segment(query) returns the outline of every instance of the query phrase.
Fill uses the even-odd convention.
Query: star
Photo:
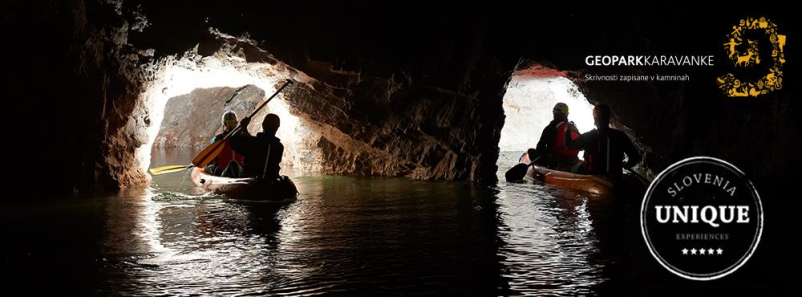
[[[708,251],[709,256],[710,255],[713,255],[714,251],[711,247]]]
[[[699,251],[700,255],[705,255],[706,250],[704,249],[700,249]]]
[[[721,248],[719,248],[716,250],[718,255],[722,255],[723,251]]]
[[[682,254],[685,255],[689,254],[688,253],[688,249],[687,248],[683,248],[682,250]]]
[[[691,249],[691,254],[694,255],[696,255],[697,250],[694,248]]]

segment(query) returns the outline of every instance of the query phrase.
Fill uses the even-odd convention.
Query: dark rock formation
[[[106,191],[115,190],[122,186],[140,184],[147,179],[146,173],[129,169],[134,167],[133,148],[143,143],[134,134],[124,131],[141,90],[140,65],[145,62],[134,47],[127,44],[128,22],[118,17],[113,5],[81,1],[64,2],[56,1],[14,1],[4,3],[0,37],[21,47],[4,47],[4,56],[9,57],[3,80],[8,82],[8,100],[11,105],[6,111],[29,110],[26,114],[15,112],[2,117],[4,126],[10,129],[9,139],[14,140],[16,155],[7,159],[10,170],[4,172],[5,180],[14,185],[13,190],[58,193]],[[148,118],[138,119],[147,122]]]
[[[480,119],[475,98],[467,98],[456,93],[435,89],[415,89],[402,92],[357,95],[358,93],[400,88],[391,80],[373,80],[361,82],[354,88],[356,94],[340,98],[330,93],[323,96],[319,93],[306,90],[298,91],[289,99],[292,107],[313,121],[321,124],[323,137],[318,144],[325,156],[324,171],[333,173],[395,176],[402,175],[423,179],[479,179],[478,170],[480,151],[472,146],[480,134],[476,131],[457,128],[475,125]],[[373,97],[375,101],[365,99]]]
[[[501,105],[505,84],[522,58],[568,71],[591,101],[611,104],[621,127],[627,128],[647,154],[644,166],[656,172],[680,158],[701,154],[726,158],[754,176],[759,189],[784,183],[795,166],[791,152],[799,150],[797,116],[802,108],[794,98],[798,86],[788,82],[782,91],[759,99],[734,100],[723,97],[710,80],[726,70],[727,66],[689,70],[693,80],[686,83],[583,83],[581,73],[598,71],[583,64],[585,55],[597,54],[710,51],[724,64],[721,41],[740,14],[689,15],[687,10],[632,11],[620,10],[613,14],[577,12],[573,9],[555,8],[546,11],[537,4],[459,6],[443,2],[395,7],[392,11],[366,12],[364,3],[314,3],[286,1],[281,3],[168,1],[160,2],[76,0],[72,1],[14,1],[4,5],[1,34],[16,47],[4,47],[9,64],[6,74],[9,110],[23,110],[1,118],[19,152],[7,165],[17,169],[6,179],[28,192],[31,185],[57,193],[106,191],[147,182],[148,176],[138,168],[135,152],[148,138],[142,131],[154,124],[143,106],[142,93],[157,79],[158,71],[172,59],[218,55],[223,52],[254,62],[276,65],[278,74],[298,80],[302,85],[285,98],[294,112],[322,135],[317,142],[327,172],[441,179],[495,180],[497,145],[504,117]],[[794,18],[773,14],[788,36],[795,36]],[[236,37],[247,33],[249,42],[209,32],[209,26]],[[793,78],[796,70],[790,62],[784,70]],[[789,42],[787,57],[797,56]],[[629,69],[654,73],[663,69]]]

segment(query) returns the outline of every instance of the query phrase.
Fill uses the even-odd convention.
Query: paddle
[[[152,175],[157,175],[176,172],[193,167],[204,167],[216,158],[224,148],[230,137],[238,132],[243,128],[240,123],[221,140],[213,143],[206,148],[193,159],[191,165],[172,165],[151,169],[150,171]],[[251,118],[285,88],[293,82],[291,80],[287,80],[287,82],[283,85],[261,105],[250,114],[247,118]]]
[[[155,168],[152,168],[148,171],[153,175],[158,175],[175,172],[184,170],[192,166],[182,165],[170,165],[168,166],[159,167]]]
[[[514,166],[505,173],[505,177],[508,182],[522,180],[525,176],[527,172],[529,167],[534,165],[536,161],[540,160],[540,155],[533,160],[533,161],[528,164],[521,163]]]

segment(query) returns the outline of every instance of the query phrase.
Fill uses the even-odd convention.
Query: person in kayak
[[[243,156],[235,152],[230,145],[230,143],[225,143],[221,152],[211,163],[204,168],[207,173],[212,175],[235,178],[242,177],[243,173],[242,163],[244,160]],[[228,111],[222,115],[222,123],[225,128],[223,132],[213,137],[211,141],[213,143],[223,140],[238,124],[237,114],[232,111]]]
[[[543,130],[539,141],[535,149],[529,149],[528,152],[530,160],[537,160],[536,164],[557,170],[568,171],[573,166],[579,162],[577,155],[579,150],[568,149],[565,144],[566,135],[572,138],[578,137],[579,133],[574,123],[568,120],[569,108],[565,103],[560,102],[555,105],[553,109],[553,119]]]
[[[621,178],[622,174],[622,168],[629,169],[641,161],[641,155],[632,143],[629,137],[621,131],[609,127],[611,115],[609,106],[602,104],[598,104],[593,111],[594,121],[597,128],[583,134],[576,138],[571,137],[569,134],[564,135],[566,145],[569,149],[584,150],[584,163],[573,167],[571,171],[575,173],[599,175],[605,175],[612,178]],[[627,160],[623,162],[625,155]]]
[[[247,131],[247,127],[251,119],[246,117],[242,119],[242,124],[245,129],[242,129],[230,139],[231,147],[238,153],[244,156],[244,165],[243,177],[277,178],[280,177],[279,172],[284,148],[281,142],[275,135],[280,125],[280,118],[273,113],[266,115],[262,123],[262,128],[263,132],[258,133],[254,137]]]

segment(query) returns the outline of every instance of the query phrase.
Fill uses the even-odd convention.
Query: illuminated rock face
[[[222,132],[221,115],[227,111],[233,111],[238,114],[240,119],[246,116],[248,111],[253,111],[264,96],[264,91],[253,85],[249,85],[238,88],[221,88],[195,89],[191,93],[172,98],[166,104],[164,112],[165,116],[153,146],[161,147],[201,149],[209,145],[211,138],[215,135]]]
[[[476,146],[486,146],[492,156],[496,151],[494,142],[480,141],[483,133],[492,133],[489,138],[498,138],[498,129],[491,126],[477,128],[489,122],[481,118],[488,114],[479,110],[479,98],[432,88],[420,89],[411,85],[408,78],[383,78],[359,79],[359,73],[332,70],[329,63],[308,63],[307,71],[321,77],[324,81],[287,68],[251,43],[222,35],[214,34],[218,49],[225,49],[214,53],[235,56],[245,61],[266,61],[264,70],[278,77],[295,77],[296,85],[288,89],[263,111],[269,110],[281,102],[287,104],[292,117],[298,117],[298,124],[294,126],[281,125],[278,136],[286,146],[282,167],[290,166],[307,171],[316,171],[333,174],[404,177],[432,180],[480,180],[482,150]],[[246,88],[239,97],[230,98],[234,90],[230,88],[196,89],[188,94],[175,97],[167,101],[158,137],[153,142],[155,146],[203,148],[219,125],[219,115],[227,109],[252,110],[255,101],[265,94]],[[191,59],[174,64],[202,71],[215,71],[201,66],[215,61],[198,62]],[[150,88],[173,88],[169,82],[178,78],[167,76]],[[255,117],[250,132],[256,132],[263,113]],[[135,111],[135,115],[158,111],[144,109]],[[498,121],[501,112],[493,114]],[[494,167],[487,172],[496,173]],[[494,161],[485,163],[494,166]],[[239,112],[243,116],[248,112]]]
[[[333,92],[323,93],[303,89],[289,97],[291,108],[320,125],[323,136],[318,144],[324,156],[323,171],[328,173],[388,176],[405,176],[418,179],[467,180],[479,180],[484,177],[479,173],[484,169],[495,173],[495,168],[482,168],[482,146],[487,146],[490,154],[496,153],[495,144],[498,140],[500,127],[484,130],[479,127],[488,123],[483,120],[483,114],[479,109],[479,99],[441,90],[428,89],[408,90],[409,86],[399,84],[391,79],[383,80],[373,79],[357,83],[354,96],[337,97]],[[482,138],[491,139],[487,143]],[[493,159],[490,167],[495,167]],[[496,115],[500,120],[500,111]]]

